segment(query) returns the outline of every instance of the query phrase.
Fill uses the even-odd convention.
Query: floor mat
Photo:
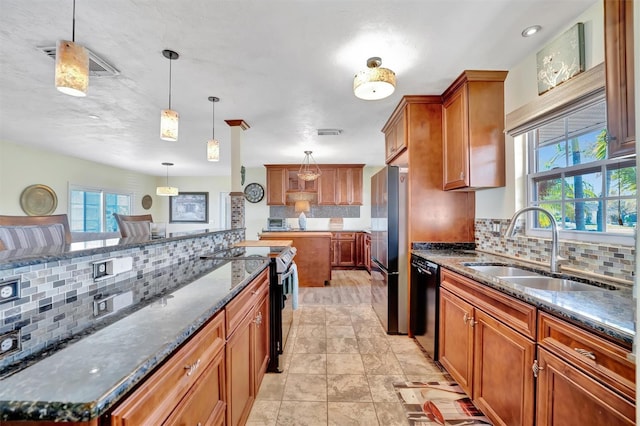
[[[399,399],[402,404],[409,422],[411,426],[453,425],[457,426],[468,425],[488,425],[492,424],[467,396],[457,383],[453,382],[403,382],[394,384],[394,388]]]

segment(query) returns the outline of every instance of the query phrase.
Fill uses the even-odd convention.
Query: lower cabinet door
[[[206,426],[224,424],[225,408],[225,351],[222,349],[198,379],[183,400],[165,422],[164,425],[187,426]]]
[[[227,406],[227,425],[232,426],[244,424],[249,415],[255,396],[254,343],[254,311],[248,313],[227,341],[226,348],[226,372],[228,405]]]
[[[269,334],[270,327],[269,322],[269,294],[265,293],[264,297],[258,303],[254,317],[255,335],[255,391],[257,395],[261,383],[268,366],[269,360],[270,343]]]
[[[538,363],[541,369],[538,374],[537,401],[537,426],[568,426],[572,425],[589,426],[628,426],[635,425],[635,406],[629,401],[564,361],[542,348],[538,350]]]
[[[534,420],[535,383],[531,368],[535,358],[535,343],[482,311],[476,309],[472,325],[475,329],[474,342],[474,373],[473,396],[474,403],[497,425],[510,425],[533,426]]]
[[[446,290],[441,289],[440,298],[440,321],[439,361],[468,395],[472,395],[473,351],[473,329],[470,325],[474,312],[474,307]]]

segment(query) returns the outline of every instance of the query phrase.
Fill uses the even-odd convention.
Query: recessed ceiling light
[[[526,28],[521,32],[522,37],[528,37],[532,36],[540,31],[543,28],[539,25],[534,25]]]

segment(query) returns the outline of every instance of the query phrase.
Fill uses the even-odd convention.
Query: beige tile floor
[[[341,425],[385,425],[408,425],[403,409],[394,392],[393,382],[451,380],[421,350],[412,338],[387,335],[381,326],[366,297],[361,297],[357,304],[352,297],[342,298],[350,302],[344,304],[328,302],[325,297],[315,298],[311,289],[301,289],[301,303],[294,316],[294,323],[281,362],[284,371],[280,374],[270,373],[265,375],[248,420],[247,425]],[[334,280],[321,291],[332,290],[328,287],[340,287],[343,294],[350,286],[361,295],[368,284],[366,272],[334,272]]]

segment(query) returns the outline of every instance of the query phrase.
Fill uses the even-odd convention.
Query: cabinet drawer
[[[477,307],[492,315],[524,335],[534,340],[536,339],[536,308],[477,282],[448,270],[442,268],[441,279],[441,286],[450,290],[454,293],[470,302]]]
[[[538,340],[541,345],[567,361],[575,365],[632,400],[635,400],[635,365],[627,359],[628,350],[569,323],[543,312],[539,312],[539,336]]]
[[[347,240],[355,240],[356,236],[356,232],[332,232],[332,239]]]
[[[226,305],[226,322],[227,338],[232,335],[235,330],[247,313],[252,309],[265,293],[269,291],[269,269],[267,268],[257,277],[239,294],[231,301]]]
[[[196,381],[203,371],[223,348],[225,343],[225,315],[223,310],[206,324],[192,339],[179,349],[176,353],[121,404],[111,413],[111,425],[148,424],[161,424]]]

